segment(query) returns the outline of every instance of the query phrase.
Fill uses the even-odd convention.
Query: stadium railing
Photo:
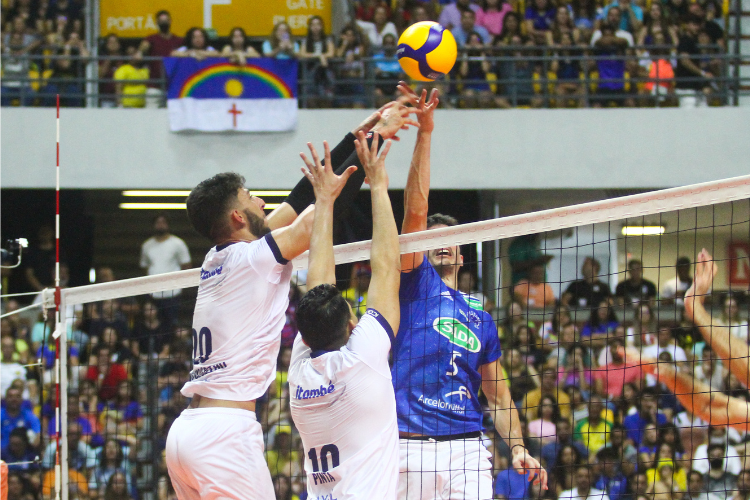
[[[503,99],[507,104],[488,103],[487,107],[528,107],[533,99],[536,107],[590,107],[596,100],[606,106],[610,101],[632,99],[635,106],[655,107],[676,106],[682,97],[701,93],[679,88],[702,81],[711,90],[706,103],[713,106],[739,105],[739,97],[750,94],[749,79],[732,69],[750,62],[750,56],[720,53],[717,46],[705,46],[701,58],[718,70],[712,78],[690,77],[656,78],[649,76],[649,63],[661,59],[667,59],[674,68],[678,63],[672,46],[658,47],[652,46],[634,47],[625,55],[609,56],[595,55],[590,47],[571,47],[562,56],[560,47],[507,46],[486,49],[487,56],[476,57],[460,54],[453,72],[435,84],[441,87],[446,105],[453,107],[469,107],[465,90],[469,88],[484,88],[492,100]],[[4,71],[2,84],[3,106],[53,106],[56,93],[61,95],[63,107],[117,107],[119,101],[114,89],[116,83],[141,84],[160,90],[153,105],[164,106],[168,82],[163,78],[118,82],[114,79],[88,75],[97,75],[99,64],[106,60],[127,62],[127,57],[94,56],[6,55],[1,58]],[[405,74],[383,72],[381,68],[396,61],[395,57],[369,57],[360,59],[361,64],[352,73],[344,74],[343,59],[331,59],[327,68],[321,68],[315,61],[299,61],[298,97],[301,108],[358,107],[375,107],[392,98],[387,89],[394,89],[398,81],[405,78]],[[492,69],[482,79],[468,79],[459,77],[459,67],[463,61],[471,63],[489,61]],[[562,59],[579,68],[578,79],[558,80],[553,66]],[[77,76],[55,76],[54,60],[69,59],[76,65]],[[624,64],[622,76],[601,78],[597,66],[605,62]],[[563,95],[557,93],[560,82],[579,86],[576,92]],[[161,58],[143,57],[144,64],[161,62]],[[532,68],[518,71],[516,63],[530,64]],[[13,72],[8,71],[14,65],[20,69]],[[603,91],[605,87],[624,90]]]

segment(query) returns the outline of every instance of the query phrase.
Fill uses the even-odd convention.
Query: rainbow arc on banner
[[[211,58],[201,61],[190,58],[165,58],[164,64],[168,80],[167,98],[170,117],[170,127],[172,131],[194,130],[210,132],[231,131],[247,132],[258,131],[287,131],[295,128],[297,119],[297,62],[292,60],[253,59],[245,65],[234,64],[223,58]]]

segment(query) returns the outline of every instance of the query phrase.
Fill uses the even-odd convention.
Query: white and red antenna
[[[61,407],[61,365],[60,361],[61,353],[61,343],[60,338],[64,331],[61,322],[61,313],[60,308],[61,300],[60,277],[60,98],[59,93],[56,97],[56,203],[55,226],[56,251],[55,270],[55,291],[54,295],[55,309],[55,329],[53,336],[55,343],[55,422],[56,441],[55,464],[55,500],[60,500],[62,493],[62,476],[60,439],[62,430],[61,420],[62,416]]]

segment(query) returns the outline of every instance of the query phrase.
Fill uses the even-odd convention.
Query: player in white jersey
[[[285,320],[292,267],[289,261],[308,248],[314,209],[306,206],[313,200],[303,192],[265,219],[264,202],[246,191],[243,177],[225,172],[205,181],[193,190],[187,200],[188,215],[195,229],[215,243],[203,263],[193,323],[194,367],[181,393],[193,400],[170,429],[167,442],[167,462],[169,473],[178,496],[181,500],[230,498],[267,500],[274,497],[271,477],[263,456],[262,430],[255,417],[255,400],[264,394],[274,378],[282,328]],[[400,102],[375,115],[354,131],[362,132],[373,125],[390,137],[408,123],[408,112]],[[348,162],[340,170],[343,182],[353,174]],[[319,191],[327,198],[336,198],[330,191]],[[339,147],[347,148],[346,138]]]
[[[390,146],[390,140],[379,158],[374,144],[370,149],[361,134],[356,146],[372,192],[373,232],[371,252],[372,279],[368,294],[368,309],[358,322],[349,305],[335,286],[334,258],[332,238],[333,212],[332,200],[323,196],[329,184],[336,184],[338,180],[330,168],[321,167],[314,154],[312,163],[306,160],[307,176],[315,187],[317,200],[311,239],[307,294],[301,300],[297,309],[297,320],[300,333],[295,340],[288,377],[291,399],[291,412],[304,446],[308,498],[316,500],[376,499],[396,500],[398,478],[398,437],[395,400],[388,362],[390,346],[399,322],[398,286],[399,282],[399,251],[398,236],[388,192],[388,179],[383,162]]]

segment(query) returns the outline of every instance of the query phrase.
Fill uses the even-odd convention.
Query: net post
[[[69,460],[68,432],[67,428],[68,422],[68,387],[67,328],[66,305],[64,296],[62,296],[60,302],[60,310],[59,314],[60,322],[59,328],[63,328],[62,333],[59,339],[60,350],[59,359],[59,371],[60,403],[60,431],[58,434],[61,438],[61,451],[60,460],[62,483],[62,500],[68,500],[69,494],[69,470],[68,466]]]

